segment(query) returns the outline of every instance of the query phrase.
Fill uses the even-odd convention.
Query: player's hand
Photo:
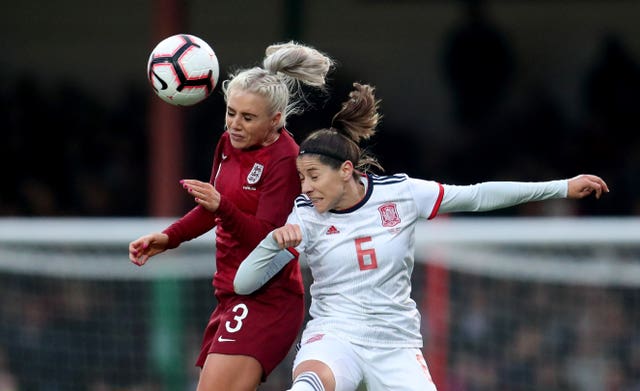
[[[180,182],[184,188],[190,195],[194,197],[195,202],[202,206],[210,212],[216,212],[219,206],[221,197],[220,194],[211,183],[201,181],[192,179],[182,179]]]
[[[169,240],[168,235],[161,233],[151,233],[153,234],[146,235],[139,238],[129,244],[129,258],[131,262],[139,266],[141,266],[145,264],[149,258],[166,250]]]
[[[594,193],[596,198],[599,199],[603,193],[608,193],[609,189],[606,183],[599,176],[582,174],[568,180],[568,191],[567,198],[580,199],[586,197]]]
[[[295,224],[287,224],[273,231],[273,237],[276,241],[278,243],[279,247],[283,249],[291,247],[295,247],[299,245],[302,240],[302,233],[299,225]]]

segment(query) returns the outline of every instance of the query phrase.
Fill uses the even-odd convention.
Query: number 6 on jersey
[[[369,235],[368,237],[364,237],[355,239],[355,243],[358,261],[360,270],[368,270],[377,268],[377,262],[375,250],[374,248],[362,248],[363,243],[370,242],[373,240]]]

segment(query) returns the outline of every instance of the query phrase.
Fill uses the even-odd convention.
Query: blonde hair
[[[223,82],[222,87],[226,102],[231,91],[237,89],[258,94],[264,97],[268,102],[269,114],[283,113],[277,128],[286,126],[287,119],[290,115],[301,114],[305,109],[303,104],[306,100],[304,93],[301,88],[303,84],[321,89],[325,88],[327,75],[334,65],[334,61],[326,55],[313,48],[291,41],[291,42],[271,45],[266,49],[262,67],[256,67],[242,70],[230,76],[230,79]]]

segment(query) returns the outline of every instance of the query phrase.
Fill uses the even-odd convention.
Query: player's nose
[[[237,116],[230,119],[229,119],[227,124],[228,128],[233,129],[237,129],[238,125],[238,121]]]
[[[303,180],[301,184],[301,190],[303,194],[310,194],[313,189],[310,185],[308,180]]]

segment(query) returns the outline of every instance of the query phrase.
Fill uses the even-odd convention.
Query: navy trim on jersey
[[[313,207],[313,204],[311,200],[306,196],[302,194],[298,196],[297,196],[295,200],[295,203],[296,207]]]
[[[352,212],[358,209],[365,204],[369,199],[372,193],[374,185],[374,181],[371,174],[365,174],[368,179],[368,184],[365,195],[362,200],[361,200],[353,206],[349,208],[342,210],[330,210],[331,213],[339,214],[343,214]]]
[[[406,175],[402,174],[395,174],[393,175],[380,176],[378,175],[371,175],[370,177],[374,183],[380,185],[393,184],[402,182],[406,181],[408,177]]]

